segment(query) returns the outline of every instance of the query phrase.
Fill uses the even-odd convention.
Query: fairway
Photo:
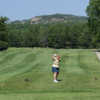
[[[28,100],[54,100],[52,99],[59,100],[100,100],[100,93],[99,95],[100,89],[100,62],[97,58],[95,52],[92,51],[94,50],[88,49],[60,49],[40,48],[9,48],[8,50],[1,52],[0,53],[0,98],[2,98],[2,100]],[[51,57],[55,52],[61,56],[60,68],[60,72],[59,79],[62,80],[58,83],[54,83],[52,79],[52,74],[51,69],[52,65],[52,61]]]

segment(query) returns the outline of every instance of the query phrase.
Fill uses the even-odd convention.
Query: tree
[[[94,47],[98,47],[96,48],[100,47],[100,0],[90,0],[89,5],[87,8],[87,13],[89,17],[88,22],[89,27],[91,35],[92,35],[92,45],[93,43]]]
[[[8,42],[8,37],[6,25],[6,21],[9,19],[5,17],[0,17],[0,50],[6,49],[8,47],[7,40]]]
[[[9,19],[6,17],[0,17],[0,40],[5,41],[7,41],[7,35],[9,34],[7,34],[6,21]]]

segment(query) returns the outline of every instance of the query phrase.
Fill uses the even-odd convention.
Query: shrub
[[[0,41],[0,51],[5,50],[8,48],[8,43],[4,41]]]
[[[100,52],[100,49],[97,49],[97,52]]]

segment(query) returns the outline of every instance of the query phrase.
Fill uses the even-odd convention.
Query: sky
[[[86,16],[86,8],[89,2],[89,0],[0,0],[0,16],[5,16],[9,18],[11,20],[17,20],[28,19],[34,17],[34,16],[47,15],[59,13],[66,14],[70,14],[80,16]]]

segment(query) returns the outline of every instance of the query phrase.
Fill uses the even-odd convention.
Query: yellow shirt
[[[59,59],[58,61],[57,57],[52,57],[54,58],[53,65],[51,66],[59,68]]]

